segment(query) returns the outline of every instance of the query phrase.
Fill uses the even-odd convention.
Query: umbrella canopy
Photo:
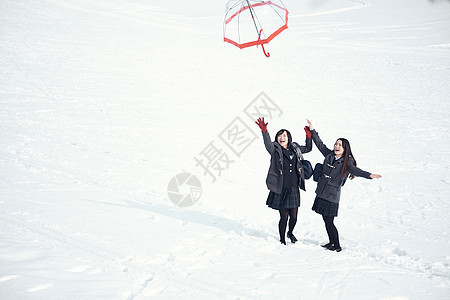
[[[279,34],[287,28],[288,16],[288,12],[281,0],[265,1],[239,0],[233,0],[228,2],[224,23],[224,41],[236,46],[241,49],[248,47],[261,45],[264,53],[267,57],[271,56],[265,50],[263,45],[268,43]]]

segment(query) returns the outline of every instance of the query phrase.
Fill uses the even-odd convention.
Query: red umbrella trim
[[[263,3],[258,3],[251,6],[254,7],[265,5],[273,5],[285,11],[286,11],[285,24],[269,36],[268,38],[264,39],[259,39],[256,41],[249,42],[241,44],[238,43],[228,38],[224,37],[224,41],[236,46],[237,47],[241,49],[248,47],[259,45],[262,45],[270,42],[270,41],[284,30],[288,28],[287,24],[288,20],[288,12],[285,8],[278,5],[270,1]],[[235,13],[226,20],[225,24],[227,24],[234,18],[242,12],[249,8],[249,6],[243,6],[239,11]]]

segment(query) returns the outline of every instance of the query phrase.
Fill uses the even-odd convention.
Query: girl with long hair
[[[255,123],[260,127],[266,149],[271,156],[271,161],[266,181],[266,185],[270,191],[266,203],[271,208],[279,211],[280,217],[278,226],[281,244],[286,245],[285,237],[287,224],[289,219],[289,226],[287,236],[294,244],[298,239],[294,236],[293,231],[297,221],[298,208],[300,205],[300,195],[299,188],[305,190],[305,186],[304,171],[300,160],[303,153],[311,152],[312,146],[311,134],[307,132],[306,146],[302,146],[292,141],[292,137],[289,131],[285,129],[278,130],[274,141],[271,141],[264,118],[259,118]]]
[[[342,249],[340,245],[338,231],[334,223],[334,219],[338,214],[339,203],[340,199],[341,189],[347,178],[363,177],[368,179],[381,178],[381,175],[369,173],[358,168],[348,140],[344,138],[340,138],[336,140],[333,150],[329,149],[321,140],[318,133],[314,128],[311,122],[307,120],[308,125],[314,142],[321,153],[325,156],[322,172],[318,180],[316,191],[316,197],[312,209],[319,214],[321,214],[324,221],[326,230],[329,238],[329,242],[322,246],[328,250],[340,252]]]

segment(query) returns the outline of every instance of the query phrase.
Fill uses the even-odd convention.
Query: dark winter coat
[[[354,161],[353,157],[349,157],[347,174],[342,179],[342,170],[344,166],[344,160],[343,156],[338,159],[335,158],[334,151],[325,146],[319,136],[316,130],[312,130],[312,139],[319,150],[325,157],[323,164],[323,172],[318,181],[316,192],[317,197],[321,198],[334,203],[339,203],[340,199],[341,190],[344,180],[350,173],[356,176],[370,179],[370,173],[362,170],[354,166]]]
[[[271,156],[271,161],[266,181],[266,184],[269,190],[278,194],[280,194],[282,190],[283,186],[283,160],[282,146],[277,142],[271,141],[270,136],[268,132],[263,133],[264,144],[267,150]],[[305,190],[305,184],[304,173],[300,159],[301,159],[301,154],[309,152],[312,150],[312,139],[306,139],[306,146],[301,146],[294,142],[292,143],[292,147],[296,155],[297,159],[298,183],[298,187]]]

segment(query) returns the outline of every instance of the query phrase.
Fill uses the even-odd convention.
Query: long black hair
[[[341,140],[343,148],[344,148],[343,156],[344,158],[344,166],[342,170],[341,177],[341,179],[344,179],[348,171],[349,158],[352,157],[354,163],[353,164],[356,168],[357,164],[356,161],[353,156],[350,144],[348,140],[344,138],[340,138],[336,141]],[[354,175],[350,173],[349,175],[350,179],[356,178],[355,177],[355,175]]]
[[[288,143],[287,148],[289,149],[291,147],[292,143],[292,138],[291,134],[288,130],[284,129],[280,129],[282,130],[279,130],[275,136],[275,140],[273,141],[278,142],[278,137],[284,133],[285,131],[288,137]]]

